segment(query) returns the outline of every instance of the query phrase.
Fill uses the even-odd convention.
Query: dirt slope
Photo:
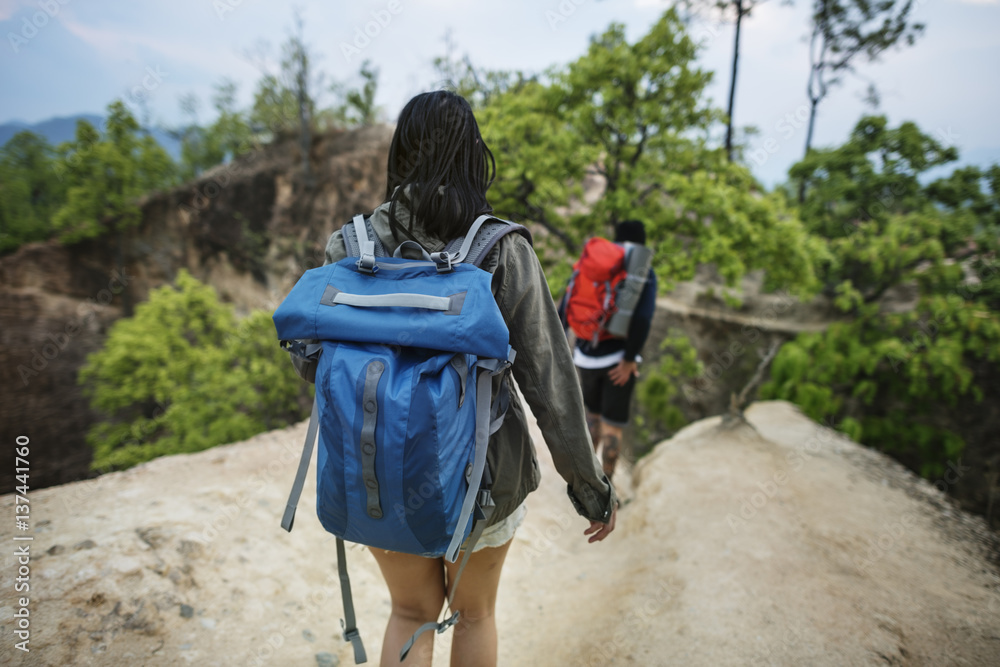
[[[508,558],[498,608],[501,665],[995,665],[1000,654],[1000,577],[986,558],[990,538],[980,521],[953,509],[941,493],[891,462],[814,424],[784,402],[753,405],[746,415],[755,428],[722,429],[717,418],[696,423],[656,448],[636,469],[634,486],[627,469],[618,476],[625,498],[619,530],[603,544],[587,545],[581,533],[587,524],[576,516],[542,446],[543,487],[529,498],[529,512]],[[31,653],[14,650],[14,561],[8,548],[2,564],[0,663],[20,665],[352,665],[349,647],[336,637],[341,611],[332,544],[313,517],[312,482],[307,485],[294,533],[286,535],[278,525],[305,424],[195,455],[168,457],[125,472],[31,493]],[[348,551],[362,634],[375,665],[389,601],[373,561],[363,548]],[[0,540],[13,544],[13,497],[3,496]],[[447,664],[448,634],[438,637],[436,664]]]

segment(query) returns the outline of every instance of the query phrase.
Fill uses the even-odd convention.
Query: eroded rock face
[[[33,489],[88,477],[91,454],[83,438],[96,419],[75,379],[88,354],[101,348],[110,324],[147,297],[150,290],[171,282],[182,267],[214,288],[241,313],[258,308],[274,308],[304,270],[322,264],[326,238],[356,213],[373,208],[384,196],[384,174],[391,129],[383,126],[316,137],[311,154],[316,187],[305,189],[298,174],[298,151],[293,142],[272,146],[205,173],[199,180],[143,200],[141,224],[123,233],[67,246],[52,242],[31,244],[0,260],[0,442],[11,443],[21,434],[31,438],[37,456],[30,471]],[[13,487],[13,464],[0,468],[0,490]]]

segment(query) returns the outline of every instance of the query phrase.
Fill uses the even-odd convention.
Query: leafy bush
[[[115,322],[102,350],[89,356],[78,377],[94,408],[106,416],[87,436],[94,450],[93,469],[123,469],[163,455],[203,450],[216,445],[242,440],[265,430],[279,428],[302,418],[310,402],[307,385],[294,373],[285,352],[279,349],[269,311],[257,311],[238,322],[230,306],[220,303],[215,291],[181,270],[174,286],[165,286],[152,292],[148,301],[138,306],[135,315]]]
[[[24,243],[48,239],[52,232],[50,217],[65,199],[65,188],[57,176],[54,150],[44,138],[26,130],[14,135],[0,150],[0,253],[14,250]]]
[[[773,362],[771,381],[761,389],[763,396],[792,400],[814,419],[829,420],[854,439],[890,451],[927,477],[942,474],[945,464],[962,454],[969,423],[989,423],[1000,385],[1000,271],[997,261],[1000,239],[1000,166],[984,172],[974,167],[959,168],[950,176],[925,186],[918,178],[927,170],[957,158],[955,150],[944,147],[909,122],[891,129],[883,117],[862,118],[845,146],[814,152],[790,170],[791,176],[808,185],[802,216],[815,234],[825,239],[829,254],[818,272],[824,290],[849,319],[818,334],[803,334],[783,348]],[[900,295],[905,286],[917,293],[908,304]]]
[[[678,333],[671,333],[660,342],[661,355],[659,365],[648,370],[644,367],[636,391],[637,398],[649,419],[641,414],[636,415],[636,425],[640,442],[648,442],[650,447],[661,432],[673,433],[688,422],[677,403],[682,386],[702,373],[703,365],[698,358],[698,351],[687,337]]]

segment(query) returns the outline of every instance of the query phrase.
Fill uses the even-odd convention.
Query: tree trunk
[[[743,4],[743,0],[735,0],[737,15],[735,27],[734,47],[731,74],[731,82],[729,94],[727,113],[727,129],[725,143],[727,157],[728,161],[732,162],[733,144],[733,121],[734,103],[740,43],[741,23],[744,13]]]
[[[817,107],[820,99],[811,97],[810,102],[810,114],[807,129],[805,148],[805,155],[806,157],[811,149],[811,144]],[[799,183],[798,198],[800,204],[804,203],[805,197],[805,178]]]
[[[817,107],[820,100],[818,99],[810,99],[810,115],[807,130],[804,155],[808,155],[811,148],[813,133]]]
[[[784,337],[779,335],[771,343],[768,350],[749,381],[738,394],[731,394],[729,411],[723,416],[723,426],[729,426],[738,423],[747,423],[743,414],[752,393],[763,379],[765,373],[785,341]]]

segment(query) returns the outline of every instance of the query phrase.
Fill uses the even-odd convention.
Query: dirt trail
[[[544,477],[506,564],[498,606],[501,665],[996,665],[1000,649],[1000,577],[985,555],[990,538],[981,521],[955,510],[941,493],[892,462],[811,422],[787,403],[771,402],[753,405],[746,415],[755,428],[721,429],[718,418],[697,422],[655,449],[634,471],[622,470],[617,479],[628,502],[620,512],[620,527],[604,544],[588,545],[582,533],[587,523],[574,513],[543,445],[538,453]],[[19,665],[353,665],[349,647],[337,637],[341,609],[332,542],[315,521],[311,476],[291,536],[277,526],[306,424],[201,453],[161,459],[122,473],[32,493],[31,653],[16,652],[12,632],[13,558],[5,555],[0,613],[0,663]],[[372,558],[360,547],[348,551],[361,630],[372,664],[378,664],[380,637],[388,612],[388,598]],[[446,665],[450,634],[437,638],[435,665]],[[12,545],[12,521],[1,524],[0,539]],[[13,517],[13,497],[3,496],[0,511]]]

